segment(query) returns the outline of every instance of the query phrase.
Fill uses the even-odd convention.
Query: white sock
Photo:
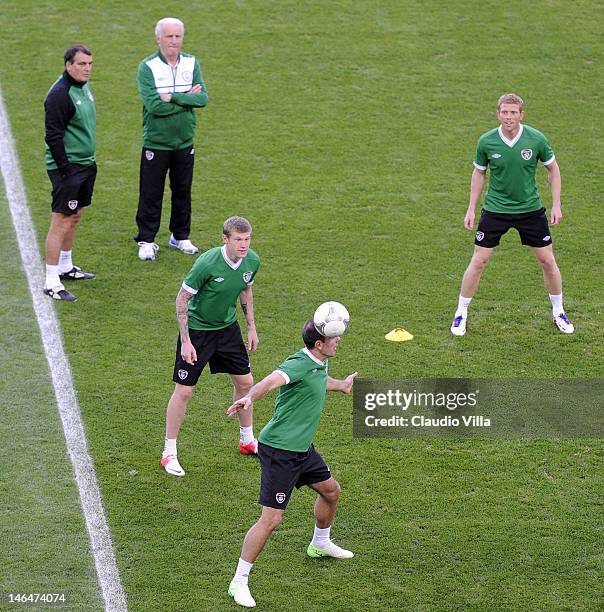
[[[253,426],[249,426],[245,427],[243,426],[239,426],[240,434],[240,440],[243,444],[247,444],[251,443],[254,439]]]
[[[249,575],[253,566],[253,563],[248,562],[239,557],[238,565],[233,580],[242,582],[247,584]]]
[[[324,548],[329,544],[330,540],[330,532],[331,526],[324,528],[319,528],[315,525],[313,538],[311,544],[319,548]]]
[[[51,289],[61,284],[59,277],[59,266],[46,264],[46,274],[45,289]]]
[[[454,316],[462,316],[467,318],[467,312],[470,304],[473,298],[469,298],[463,297],[460,293],[459,297],[457,310]]]
[[[170,455],[172,455],[177,456],[176,439],[169,439],[165,438],[165,443],[164,450],[162,454],[163,457]]]
[[[563,305],[563,297],[562,293],[558,295],[548,294],[552,305],[553,316],[555,317],[564,312]]]
[[[72,258],[72,251],[71,250],[67,251],[61,251],[59,259],[59,269],[60,273],[65,273],[71,271],[73,267]]]

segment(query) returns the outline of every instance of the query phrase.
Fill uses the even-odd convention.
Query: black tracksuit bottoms
[[[138,233],[134,240],[152,243],[160,227],[162,206],[166,176],[169,172],[171,195],[171,212],[169,228],[175,239],[180,240],[189,238],[191,226],[191,193],[194,165],[194,146],[182,149],[169,151],[143,148],[141,156],[140,175],[139,200],[136,221],[138,228]]]

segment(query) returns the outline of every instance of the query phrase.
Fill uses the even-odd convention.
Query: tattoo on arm
[[[182,288],[176,298],[176,316],[182,341],[189,340],[188,325],[188,302],[194,296]]]
[[[254,324],[254,319],[253,296],[251,286],[247,287],[240,295],[239,299],[248,327]]]

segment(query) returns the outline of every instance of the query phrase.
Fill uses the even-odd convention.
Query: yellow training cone
[[[413,339],[413,335],[406,331],[405,329],[397,327],[385,335],[385,339],[396,342],[400,342],[407,341]]]

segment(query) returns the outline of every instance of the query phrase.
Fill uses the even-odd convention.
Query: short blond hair
[[[497,106],[497,110],[499,111],[502,104],[515,104],[519,105],[520,112],[523,110],[524,103],[521,97],[516,94],[512,93],[506,93],[499,98]]]
[[[252,232],[252,228],[251,224],[248,220],[243,217],[239,216],[232,216],[225,221],[223,225],[223,235],[228,236],[235,232],[240,233],[248,233]]]

